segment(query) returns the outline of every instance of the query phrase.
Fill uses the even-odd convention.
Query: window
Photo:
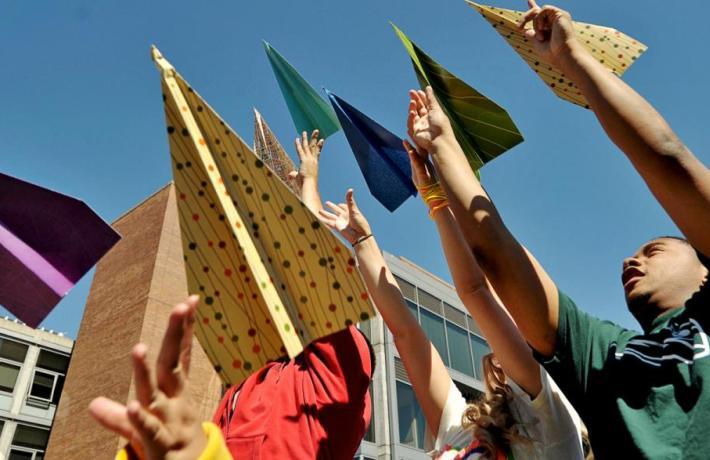
[[[66,370],[68,366],[69,360],[68,356],[55,353],[42,349],[39,354],[32,382],[29,393],[28,403],[34,406],[46,408],[51,404],[58,404],[64,384]]]
[[[446,339],[444,327],[444,319],[424,309],[420,309],[420,323],[427,336],[441,356],[443,361],[446,366],[449,366],[448,354],[446,344]]]
[[[483,380],[482,359],[484,355],[491,353],[491,350],[486,341],[474,335],[470,335],[470,339],[476,368],[476,376],[481,380]]]
[[[44,460],[44,451],[46,448],[49,436],[49,431],[42,429],[18,424],[14,434],[8,460]]]
[[[8,339],[4,337],[0,337],[0,391],[13,393],[21,367],[24,362],[28,349],[28,345]]]
[[[0,337],[0,357],[6,359],[21,363],[23,363],[28,349],[28,345],[18,342],[2,337]]]
[[[374,398],[374,391],[373,382],[370,380],[369,389],[371,408],[371,413],[372,411],[371,420],[369,426],[363,440],[368,442],[375,443],[375,430],[376,418],[375,414],[376,412]]]
[[[400,288],[401,291],[404,296],[409,299],[416,302],[417,301],[416,294],[416,289],[414,285],[396,276],[395,275],[395,279]]]
[[[442,309],[441,301],[437,298],[430,294],[425,291],[418,289],[419,299],[419,304],[422,306],[427,308],[432,311],[441,315],[443,314]]]
[[[472,359],[467,331],[447,321],[446,322],[447,333],[450,355],[450,367],[470,376],[474,377]]]
[[[20,366],[1,361],[0,362],[0,390],[12,393],[14,389],[20,370]]]
[[[405,300],[405,301],[410,311],[413,315],[416,320],[419,321],[418,314],[417,312],[418,308],[416,304],[406,299]]]
[[[415,396],[412,387],[403,382],[397,381],[396,385],[399,427],[399,443],[407,445],[415,448],[424,449],[425,420],[423,413]]]

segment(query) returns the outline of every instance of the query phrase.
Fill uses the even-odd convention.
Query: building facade
[[[73,345],[73,341],[69,338],[51,331],[31,328],[18,321],[0,317],[0,459],[17,460],[39,460],[44,459],[51,426],[63,387]]]
[[[141,342],[148,346],[150,360],[154,359],[160,347],[172,306],[188,297],[174,186],[169,184],[117,219],[112,225],[123,237],[97,265],[78,334],[62,397],[53,426],[46,457],[53,460],[73,459],[112,460],[118,448],[126,443],[119,436],[103,428],[89,416],[87,407],[95,397],[104,396],[124,404],[135,398],[130,351],[135,344]],[[191,379],[187,389],[200,419],[210,419],[221,395],[221,381],[195,338],[192,352],[190,369]]]
[[[385,253],[387,263],[394,274],[410,309],[441,356],[457,386],[468,401],[477,398],[484,390],[482,379],[481,358],[490,352],[490,348],[451,285],[404,258]],[[414,394],[411,384],[395,347],[391,333],[385,327],[381,315],[359,325],[374,346],[377,363],[372,383],[373,411],[372,422],[355,459],[360,460],[425,460],[430,458],[426,453],[426,426],[423,414]]]

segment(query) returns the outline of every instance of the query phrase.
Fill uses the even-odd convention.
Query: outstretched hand
[[[408,134],[414,143],[421,149],[427,151],[431,150],[436,142],[454,133],[449,120],[440,105],[433,92],[431,86],[427,86],[425,91],[421,91],[409,90],[410,101],[408,109],[407,128]]]
[[[351,245],[358,241],[358,239],[371,234],[371,229],[369,224],[364,216],[359,209],[355,201],[353,194],[353,190],[349,189],[346,194],[346,204],[342,203],[337,205],[329,201],[326,202],[327,207],[331,209],[332,213],[322,208],[319,212],[319,217],[322,222],[330,228],[339,232]]]
[[[420,150],[419,152],[414,148],[408,140],[403,141],[403,145],[409,157],[412,174],[412,178],[414,185],[418,188],[424,187],[432,184],[436,182],[436,178],[433,167],[428,160],[428,152]]]
[[[566,11],[554,6],[548,5],[539,8],[535,0],[528,0],[529,9],[518,23],[519,28],[523,29],[528,22],[532,21],[532,27],[525,30],[525,34],[531,41],[537,53],[546,61],[556,65],[564,55],[569,54],[574,47],[578,45],[574,32],[574,27],[570,14]]]
[[[297,183],[301,188],[304,180],[309,178],[317,180],[319,168],[319,157],[324,143],[324,139],[318,140],[319,132],[316,128],[311,134],[309,139],[306,131],[303,131],[300,137],[295,140],[295,144],[299,160],[299,167],[298,171],[293,171],[289,173],[289,178]]]
[[[90,414],[104,427],[128,439],[131,445],[141,458],[153,460],[162,459],[185,460],[198,458],[205,447],[207,442],[199,419],[195,418],[195,410],[185,393],[188,377],[194,322],[194,312],[199,300],[199,296],[191,296],[185,303],[177,304],[172,310],[154,371],[147,361],[147,347],[143,344],[135,345],[132,354],[137,401],[132,401],[126,406],[104,397],[95,398],[89,406]]]

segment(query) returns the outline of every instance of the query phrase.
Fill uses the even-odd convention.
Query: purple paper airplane
[[[36,327],[80,279],[120,239],[120,235],[116,232],[82,201],[0,173],[0,304],[29,326]]]

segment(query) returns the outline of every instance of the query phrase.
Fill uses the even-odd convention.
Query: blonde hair
[[[495,458],[499,450],[509,453],[511,445],[520,443],[530,445],[533,441],[520,433],[520,425],[511,410],[510,403],[515,396],[507,383],[507,379],[503,370],[494,358],[493,353],[483,356],[482,363],[486,393],[476,402],[469,405],[463,414],[462,425],[467,428],[472,430],[474,438],[478,440],[481,447],[485,449],[484,458]]]

